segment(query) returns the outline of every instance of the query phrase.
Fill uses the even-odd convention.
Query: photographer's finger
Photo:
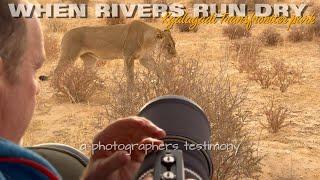
[[[144,117],[136,117],[138,118],[142,121],[148,126],[152,127],[156,127],[155,128],[157,131],[164,130],[154,124],[153,122],[149,120]]]
[[[146,137],[150,136],[159,137],[159,136],[162,137],[165,131],[158,127],[150,121],[147,119],[143,117],[133,116],[125,118],[121,119],[120,119],[115,122],[110,124],[109,127],[113,126],[117,126],[121,124],[122,128],[129,129],[135,129],[135,128],[143,130],[143,131],[140,132],[143,132]]]
[[[137,152],[133,152],[131,156],[132,160],[136,162],[141,163],[143,162],[146,155],[143,151],[135,151]]]
[[[100,177],[106,177],[113,173],[115,171],[121,168],[129,162],[130,162],[130,155],[125,151],[118,151],[111,156],[105,159],[99,160],[99,161],[96,167],[96,173],[98,173]]]
[[[164,138],[166,134],[164,130],[160,128],[150,121],[145,118],[141,117],[134,117],[135,120],[138,121],[142,129],[143,136],[148,137],[160,138]]]
[[[153,151],[157,151],[158,150],[160,145],[163,144],[163,141],[157,139],[151,138],[145,138],[147,139],[143,139],[139,144],[140,148],[141,146],[142,148],[137,149],[132,152],[132,160],[133,160],[137,162],[143,162],[144,159],[147,154]]]
[[[136,128],[141,129],[141,136],[144,137],[148,137],[163,138],[165,135],[165,131],[157,126],[149,120],[143,117],[133,116],[132,116],[120,120],[120,121],[125,122],[125,128],[129,129]]]
[[[155,151],[159,150],[159,146],[164,144],[165,143],[161,140],[156,139],[152,138],[145,138],[147,139],[143,139],[140,143],[141,144],[143,144],[145,148],[144,150],[146,154],[150,153],[151,151]]]

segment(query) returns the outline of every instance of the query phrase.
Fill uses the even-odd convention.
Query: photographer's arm
[[[122,151],[107,151],[98,149],[94,153],[90,159],[90,162],[84,173],[82,179],[93,179],[97,180],[101,179],[108,180],[126,180],[133,179],[134,175],[138,170],[145,156],[145,151],[135,149],[129,156],[128,152]],[[159,145],[164,142],[158,139],[165,137],[165,132],[161,129],[156,126],[151,122],[143,118],[139,117],[131,117],[127,118],[118,120],[111,124],[105,129],[96,136],[93,142],[95,144],[99,144],[103,145],[112,144],[115,142],[126,145],[131,144],[148,144]]]

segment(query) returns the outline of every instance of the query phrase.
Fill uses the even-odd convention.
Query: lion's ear
[[[164,36],[162,32],[160,31],[158,31],[156,35],[156,38],[159,39],[163,39]]]

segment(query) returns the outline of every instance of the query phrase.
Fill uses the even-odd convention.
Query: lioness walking
[[[175,43],[169,31],[162,31],[143,22],[135,20],[128,24],[123,24],[107,26],[103,26],[89,27],[90,26],[76,28],[71,30],[64,35],[61,45],[61,53],[57,68],[56,68],[54,76],[59,76],[60,73],[65,71],[74,65],[74,63],[79,57],[83,60],[85,70],[92,70],[95,66],[97,59],[101,60],[124,59],[125,63],[125,70],[127,78],[128,87],[133,84],[134,76],[134,60],[139,59],[140,63],[149,70],[153,70],[156,66],[153,57],[153,53],[156,47],[159,47],[161,52],[166,56],[170,58],[176,55]]]

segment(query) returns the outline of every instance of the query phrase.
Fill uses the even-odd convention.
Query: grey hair
[[[16,70],[21,60],[21,57],[25,51],[26,45],[26,26],[24,18],[13,18],[11,15],[8,4],[18,4],[20,0],[0,0],[0,27],[1,25],[0,32],[0,56],[4,63],[6,79],[10,82],[12,82],[16,79],[17,75]]]

